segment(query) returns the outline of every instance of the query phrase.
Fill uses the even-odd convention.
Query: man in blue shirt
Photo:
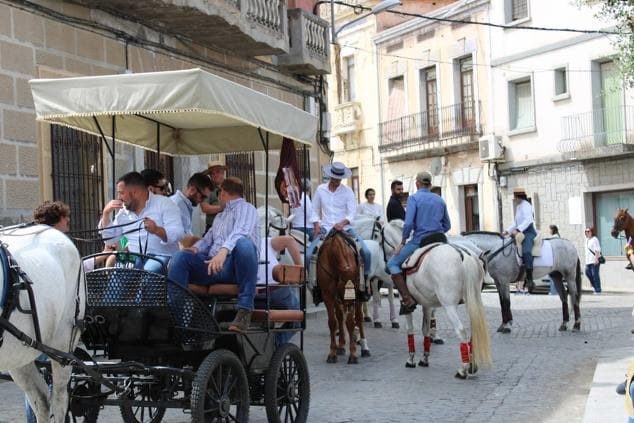
[[[193,235],[192,226],[192,222],[193,208],[205,201],[209,196],[214,188],[210,179],[204,173],[196,173],[189,178],[186,188],[183,191],[177,190],[176,193],[169,197],[179,208],[182,224],[186,235]]]
[[[416,174],[416,182],[417,192],[408,199],[401,243],[395,248],[394,255],[388,262],[388,269],[397,288],[402,298],[400,314],[410,313],[416,308],[416,303],[409,293],[402,271],[401,266],[404,262],[414,251],[422,246],[435,242],[446,241],[445,233],[452,227],[450,222],[445,201],[435,193],[430,192],[432,176],[429,172],[423,171]]]
[[[221,183],[220,199],[225,205],[224,210],[216,216],[212,226],[203,238],[190,247],[175,254],[170,264],[168,278],[185,288],[190,283],[205,286],[218,283],[235,283],[239,284],[238,312],[234,321],[226,325],[229,330],[237,332],[247,331],[254,307],[260,240],[259,221],[256,208],[244,200],[243,195],[244,189],[242,181],[236,177],[228,177]]]

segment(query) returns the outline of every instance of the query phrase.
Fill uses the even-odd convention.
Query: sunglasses
[[[208,197],[208,195],[205,195],[201,190],[199,187],[194,185],[195,188],[197,192],[201,197],[202,201],[206,200]]]

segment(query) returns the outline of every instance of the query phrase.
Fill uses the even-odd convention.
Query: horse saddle
[[[542,231],[537,231],[537,234],[533,242],[533,246],[530,254],[534,257],[538,257],[541,256],[541,251],[545,237]],[[519,232],[515,237],[515,240],[517,247],[518,254],[521,258],[522,254],[522,243],[525,237],[523,233]]]
[[[438,246],[445,243],[438,242],[436,243],[428,244],[414,251],[414,253],[403,263],[401,267],[407,276],[411,274],[416,273],[423,261],[427,253]]]

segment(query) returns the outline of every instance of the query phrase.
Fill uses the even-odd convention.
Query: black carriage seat
[[[273,290],[281,286],[293,286],[298,287],[305,282],[305,271],[303,266],[299,265],[294,265],[278,264],[272,270],[273,279],[278,283],[267,288]],[[267,319],[272,322],[280,322],[303,321],[304,317],[304,312],[300,310],[276,309],[255,309],[252,315],[252,321],[264,321]],[[191,292],[200,297],[218,297],[233,298],[239,296],[239,285],[225,283],[206,286],[191,284],[187,285]],[[265,294],[267,287],[259,284],[256,288],[256,294]]]

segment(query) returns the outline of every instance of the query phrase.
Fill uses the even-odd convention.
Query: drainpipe
[[[375,56],[376,76],[377,86],[376,90],[377,98],[377,123],[376,127],[377,133],[377,150],[379,145],[381,145],[381,131],[380,127],[381,117],[381,103],[380,86],[381,86],[379,77],[380,73],[380,69],[379,62],[380,57],[376,43],[374,43],[375,51]],[[387,204],[385,196],[385,182],[383,162],[383,158],[379,151],[380,159],[380,188],[381,192],[382,204]]]

